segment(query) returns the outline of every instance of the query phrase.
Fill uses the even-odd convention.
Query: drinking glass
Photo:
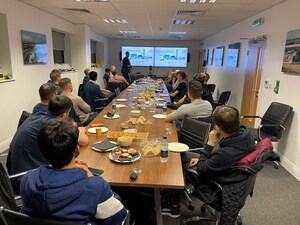
[[[143,163],[143,156],[141,156],[140,159],[136,160],[137,159],[133,159],[132,164],[132,171],[137,174],[138,174],[142,172],[144,168]],[[140,153],[141,155],[141,150]]]

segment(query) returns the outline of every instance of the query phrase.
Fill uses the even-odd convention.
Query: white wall
[[[147,40],[130,40],[116,39],[112,39],[110,43],[110,60],[111,64],[116,66],[119,73],[121,73],[121,69],[122,63],[119,58],[119,52],[121,51],[121,47],[126,45],[131,46],[143,46],[174,47],[186,47],[189,49],[190,57],[190,61],[187,68],[177,68],[182,70],[187,73],[189,77],[193,75],[197,72],[198,60],[198,55],[201,48],[200,45],[200,41],[169,41]],[[165,76],[169,69],[173,69],[174,68],[153,67],[152,74],[156,74],[158,76]],[[131,72],[135,74],[136,72],[140,72],[145,75],[149,74],[149,67],[133,67]]]
[[[300,146],[299,131],[300,123],[299,119],[300,105],[297,97],[300,83],[300,75],[294,75],[282,73],[281,71],[284,49],[287,32],[296,29],[300,29],[299,14],[300,0],[288,0],[242,22],[231,27],[203,41],[203,48],[208,48],[231,44],[237,42],[241,42],[240,67],[236,69],[221,67],[207,67],[208,72],[211,76],[210,83],[216,83],[219,91],[227,90],[232,90],[232,96],[229,104],[240,108],[242,99],[242,94],[244,79],[245,69],[247,58],[247,41],[241,41],[240,38],[245,37],[253,38],[265,34],[267,35],[267,44],[261,82],[257,114],[263,115],[270,103],[276,101],[290,105],[294,108],[294,114],[290,121],[284,134],[278,145],[274,145],[281,156],[282,165],[294,175],[300,181]],[[252,21],[260,17],[264,17],[264,24],[255,28],[252,27]],[[278,95],[273,92],[273,88],[276,80],[280,80],[280,86]],[[263,84],[265,80],[271,81],[273,85],[271,89],[265,89]]]

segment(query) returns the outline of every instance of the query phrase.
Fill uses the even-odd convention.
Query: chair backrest
[[[263,116],[261,122],[261,124],[276,124],[284,126],[286,122],[288,117],[291,115],[293,109],[294,108],[288,105],[276,102],[272,102],[271,104]],[[280,139],[282,135],[283,128],[281,127],[262,127],[261,130]]]
[[[113,82],[109,82],[108,85],[108,90],[109,90],[113,93],[115,93],[116,88],[118,88],[118,86],[121,92],[123,89],[123,83]]]
[[[83,225],[83,223],[67,221],[62,221],[46,219],[34,217],[15,211],[5,208],[1,207],[1,209],[0,209],[3,215],[7,225]]]
[[[17,128],[19,128],[23,123],[31,114],[28,112],[24,110],[24,112],[23,110],[19,120]]]
[[[216,87],[216,84],[208,84],[206,85],[208,90],[213,94],[214,91]]]
[[[120,94],[120,88],[118,86],[115,90],[116,97],[117,96]]]
[[[181,142],[186,144],[191,148],[198,148],[202,147],[206,144],[209,133],[210,132],[211,124],[200,120],[187,117],[185,117],[183,121],[180,133],[180,140]]]
[[[85,100],[84,95],[84,90],[83,92],[84,85],[82,84],[80,84],[78,88],[78,96],[82,97],[83,100]]]
[[[225,91],[221,93],[218,100],[217,105],[217,106],[226,105],[230,97],[231,93],[231,91]]]

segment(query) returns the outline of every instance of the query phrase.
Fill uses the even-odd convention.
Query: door
[[[258,98],[259,96],[259,90],[260,86],[262,69],[264,60],[264,56],[266,41],[266,39],[261,39],[257,40],[250,40],[248,47],[248,55],[247,64],[245,72],[245,76],[243,94],[241,111],[241,115],[256,115]],[[243,118],[241,122],[245,125],[249,127],[254,127],[255,118]]]

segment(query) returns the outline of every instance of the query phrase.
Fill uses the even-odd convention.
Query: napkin
[[[92,147],[97,149],[103,151],[116,147],[117,145],[108,141],[109,140],[105,140],[100,143],[96,143],[91,145]]]

